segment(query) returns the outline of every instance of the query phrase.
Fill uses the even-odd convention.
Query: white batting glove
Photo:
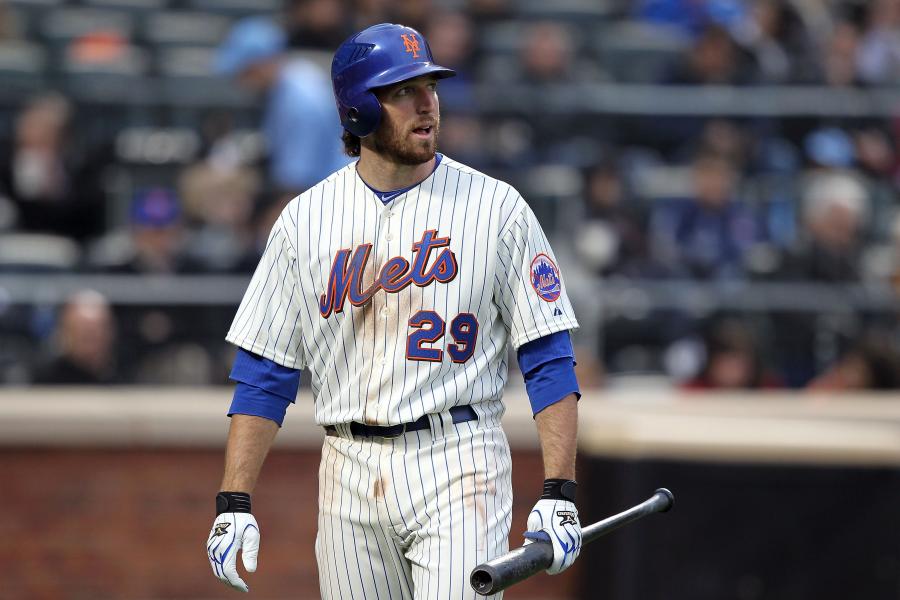
[[[238,574],[236,566],[237,552],[241,551],[243,565],[247,572],[255,573],[260,542],[260,532],[255,517],[250,512],[223,512],[216,517],[207,541],[207,554],[214,573],[224,584],[243,592],[248,592],[249,588]],[[247,504],[249,509],[249,498]]]
[[[560,573],[572,565],[580,553],[582,542],[582,533],[577,509],[573,501],[564,499],[542,498],[536,504],[529,515],[527,522],[526,545],[536,540],[549,541],[553,549],[553,561],[546,572],[552,575]]]

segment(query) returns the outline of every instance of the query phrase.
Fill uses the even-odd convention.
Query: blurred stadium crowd
[[[202,292],[210,275],[229,275],[246,284],[277,213],[291,197],[344,164],[328,74],[331,52],[350,33],[372,23],[393,20],[423,31],[438,62],[458,70],[459,76],[441,83],[443,153],[516,185],[537,212],[560,255],[576,309],[587,314],[577,339],[584,382],[602,386],[625,374],[653,375],[684,388],[896,388],[900,383],[898,304],[900,270],[900,0],[745,0],[8,0],[0,5],[0,381],[11,383],[222,383],[232,354],[222,339],[241,293],[190,303],[147,289],[147,301],[120,298],[102,275],[178,275]],[[62,294],[52,282],[71,273],[83,275],[86,290]]]

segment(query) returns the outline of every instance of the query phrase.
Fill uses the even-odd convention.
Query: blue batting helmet
[[[423,36],[416,30],[402,25],[385,23],[372,26],[348,38],[336,51],[332,64],[332,83],[342,126],[357,137],[364,137],[374,132],[381,118],[382,108],[372,89],[393,84],[431,73],[441,79],[456,75],[453,70],[434,64],[431,51]]]

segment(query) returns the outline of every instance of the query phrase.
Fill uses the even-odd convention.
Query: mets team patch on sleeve
[[[531,264],[531,282],[534,289],[540,298],[547,302],[552,302],[558,300],[561,294],[561,280],[558,268],[552,260],[545,254],[541,253],[534,258]]]

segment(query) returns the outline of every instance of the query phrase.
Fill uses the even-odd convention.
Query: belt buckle
[[[391,440],[396,439],[405,434],[407,425],[408,424],[404,423],[393,427],[398,427],[400,428],[398,432],[394,434],[389,434],[377,436],[383,439]]]

